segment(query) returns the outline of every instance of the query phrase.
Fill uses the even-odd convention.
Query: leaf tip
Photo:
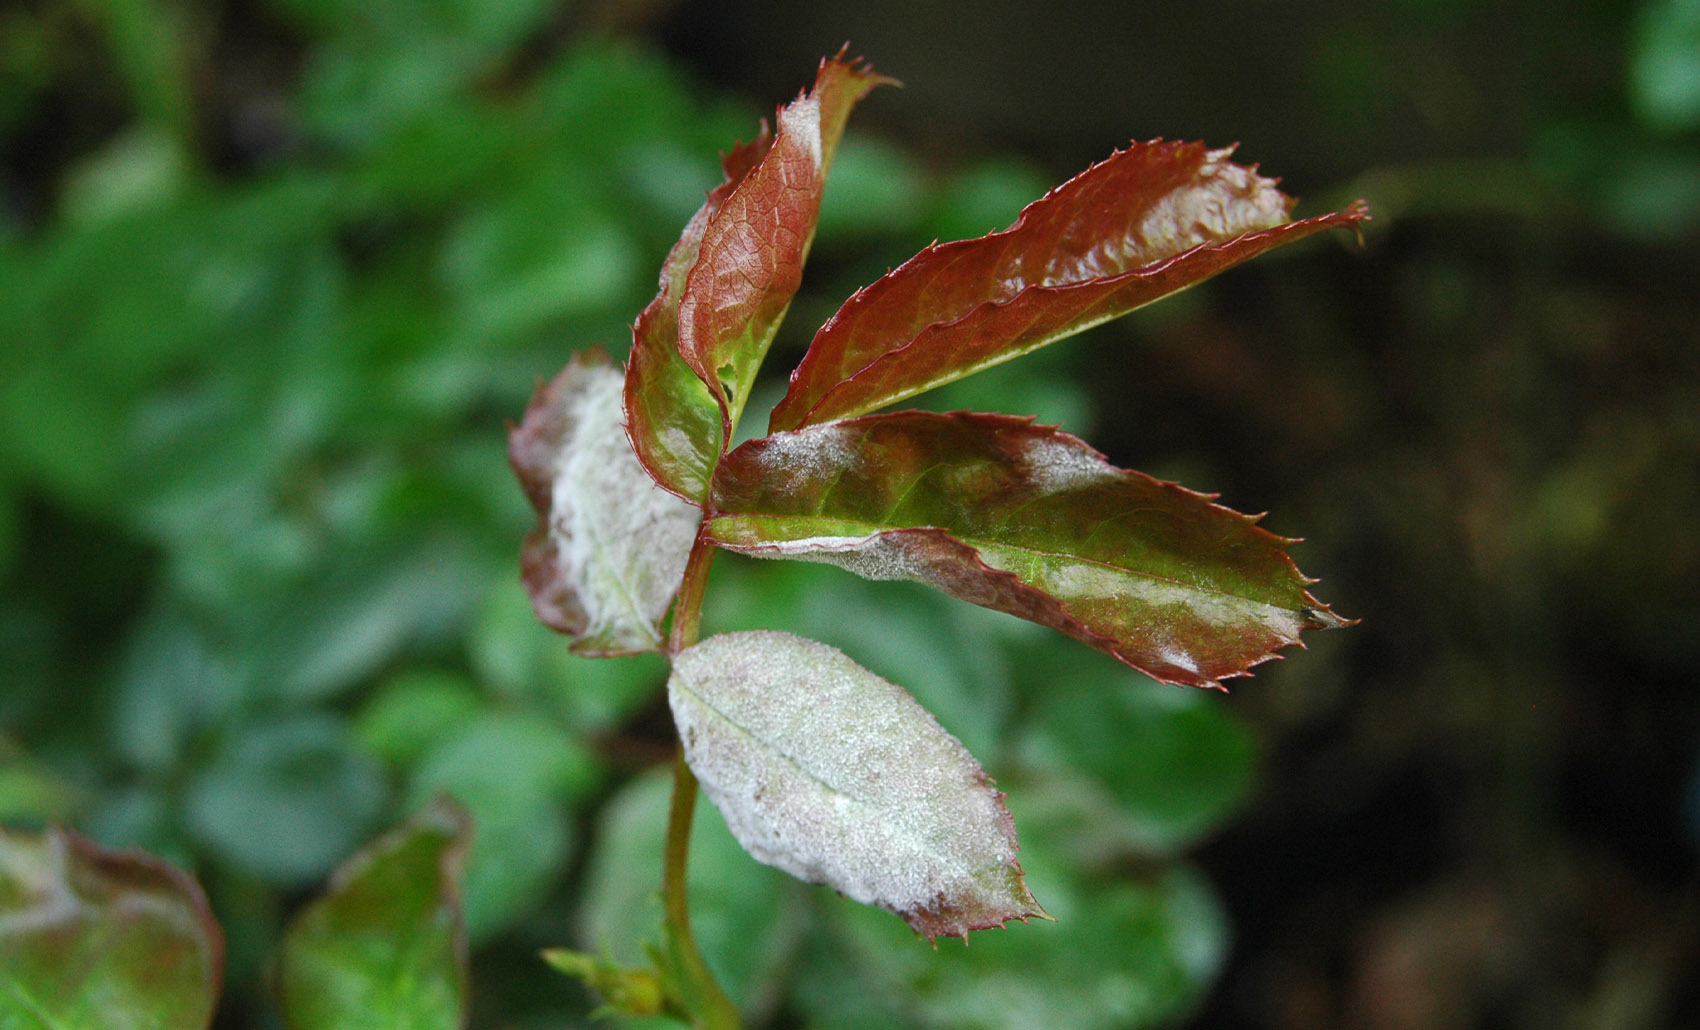
[[[1358,624],[1361,619],[1342,617],[1333,612],[1330,607],[1307,594],[1307,598],[1311,603],[1300,609],[1300,615],[1304,622],[1303,629],[1334,629],[1345,628]]]

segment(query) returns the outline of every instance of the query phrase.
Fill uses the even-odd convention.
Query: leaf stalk
[[[687,890],[687,874],[690,838],[698,790],[698,782],[685,760],[682,745],[674,761],[674,781],[665,845],[662,889],[668,972],[679,1003],[698,1030],[737,1030],[741,1025],[739,1012],[723,991],[696,946],[690,925]],[[667,646],[670,657],[697,643],[703,597],[715,546],[700,532],[691,552],[675,607]]]

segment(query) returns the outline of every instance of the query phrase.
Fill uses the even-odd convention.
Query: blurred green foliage
[[[579,660],[533,619],[517,579],[517,545],[531,518],[505,463],[505,420],[518,416],[535,381],[598,340],[620,354],[664,252],[717,174],[715,152],[756,129],[745,106],[715,100],[649,52],[590,36],[559,41],[554,4],[279,0],[243,16],[140,0],[89,0],[69,8],[7,9],[0,37],[0,135],[89,108],[107,121],[66,130],[0,222],[0,421],[0,815],[13,824],[65,820],[114,845],[138,845],[192,869],[207,887],[231,946],[224,1025],[266,1025],[262,975],[298,902],[369,837],[445,793],[465,806],[475,824],[464,895],[470,939],[487,955],[473,985],[477,1020],[576,1026],[594,1005],[530,956],[543,944],[569,944],[636,962],[655,931],[665,788],[650,767],[671,757],[659,659]],[[1002,778],[1022,819],[1030,881],[1063,924],[1021,927],[934,954],[893,920],[793,883],[747,859],[704,805],[692,873],[698,932],[716,966],[756,1020],[788,1013],[820,1026],[1021,1026],[1066,999],[1068,1025],[1116,1027],[1164,1019],[1194,1003],[1221,961],[1227,932],[1205,881],[1174,859],[1244,801],[1255,762],[1249,735],[1209,699],[1158,688],[1067,640],[897,584],[873,585],[825,570],[726,559],[713,588],[712,627],[779,627],[830,641],[912,690]],[[820,250],[831,283],[799,304],[799,322],[925,239],[977,234],[1005,223],[1046,185],[1034,170],[1005,159],[940,173],[888,143],[851,136],[828,192]],[[1085,392],[1060,378],[1000,376],[939,400],[1038,414],[1084,428],[1093,410]],[[248,77],[232,47],[245,32],[269,33],[292,67]],[[208,99],[199,82],[209,74],[232,93]]]

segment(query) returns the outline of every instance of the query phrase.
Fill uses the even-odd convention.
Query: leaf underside
[[[509,458],[539,518],[522,550],[523,578],[539,620],[576,640],[571,648],[580,654],[603,655],[659,650],[662,638],[660,624],[678,590],[701,510],[658,487],[639,461],[621,423],[624,378],[600,353],[577,355],[552,382],[540,386],[519,426],[510,433]]]
[[[1019,865],[1014,824],[990,780],[965,748],[905,691],[861,667],[832,647],[779,632],[755,631],[715,636],[677,654],[668,695],[689,765],[743,847],[755,858],[809,882],[827,885],[854,900],[893,911],[929,940],[1045,915],[1025,885]]]
[[[725,457],[715,478],[708,534],[719,546],[754,556],[793,558],[834,564],[871,579],[913,579],[962,599],[1058,629],[1163,682],[1214,687],[1299,640],[1300,631],[1344,624],[1305,589],[1308,583],[1284,551],[1291,541],[1257,528],[1255,519],[1215,504],[1210,497],[1112,465],[1077,438],[1023,418],[989,414],[904,412],[841,421],[750,441]]]
[[[113,853],[73,833],[53,827],[40,835],[0,830],[0,1027],[192,1028],[209,1026],[223,976],[224,941],[200,888],[184,873],[141,852]]]
[[[1363,206],[1298,222],[1286,221],[1293,202],[1272,181],[1228,160],[1232,149],[1210,150],[1201,144],[1156,141],[1132,144],[1029,205],[1008,229],[977,239],[932,246],[855,295],[819,330],[769,423],[774,432],[863,414],[1035,349],[1158,300],[1265,251],[1328,228],[1353,226],[1368,216]]]

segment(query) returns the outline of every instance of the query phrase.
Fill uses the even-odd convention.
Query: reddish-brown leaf
[[[738,182],[704,227],[697,260],[689,271],[677,314],[680,353],[718,402],[722,415],[722,439],[728,443],[756,372],[800,282],[802,268],[813,238],[826,176],[851,109],[872,87],[893,81],[877,75],[862,64],[845,61],[841,56],[823,61],[813,89],[779,111],[776,137],[753,169]]]
[[[1291,541],[1255,527],[1255,519],[1215,504],[1210,497],[1112,465],[1075,437],[1025,419],[998,415],[901,412],[814,426],[749,442],[724,457],[715,477],[708,533],[721,547],[758,556],[795,558],[836,564],[871,579],[911,579],[930,584],[953,596],[1058,629],[1164,682],[1214,687],[1299,640],[1300,630],[1338,626],[1343,622],[1306,590],[1307,583],[1284,551]]]
[[[854,296],[820,329],[769,424],[772,430],[790,429],[867,412],[1020,355],[1138,308],[1275,247],[1330,227],[1350,227],[1368,217],[1363,205],[1305,221],[1287,222],[1292,202],[1273,181],[1228,160],[1231,150],[1209,150],[1200,143],[1140,142],[1094,166],[1027,207],[1008,229],[977,239],[932,246]]]
[[[624,399],[627,432],[643,466],[662,487],[696,504],[706,496],[708,481],[723,446],[720,406],[679,352],[678,312],[689,272],[697,262],[707,225],[731,194],[768,151],[774,140],[765,122],[754,142],[740,145],[722,159],[725,180],[708,195],[665,260],[660,277],[660,292],[639,316],[633,328],[633,346],[626,373]]]

